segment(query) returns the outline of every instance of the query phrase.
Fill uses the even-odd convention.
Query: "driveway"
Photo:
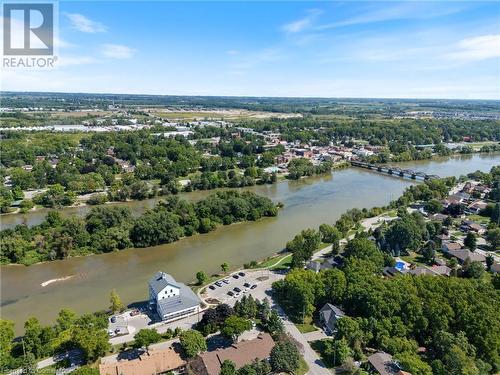
[[[307,374],[318,375],[332,375],[331,371],[327,368],[321,360],[317,353],[312,349],[308,342],[306,338],[288,318],[281,307],[277,304],[275,300],[271,297],[272,308],[276,310],[282,319],[286,332],[290,335],[303,346],[303,356],[309,367],[309,370]]]

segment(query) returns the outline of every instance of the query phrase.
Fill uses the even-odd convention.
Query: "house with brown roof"
[[[446,253],[450,252],[451,251],[458,250],[462,249],[462,245],[460,243],[454,242],[449,242],[447,241],[442,243],[442,251]]]
[[[260,333],[256,339],[236,343],[226,348],[203,353],[198,356],[189,366],[197,375],[219,375],[222,363],[226,360],[232,361],[237,369],[251,363],[256,359],[260,360],[264,360],[269,358],[275,343],[271,336],[267,333]]]
[[[102,358],[99,367],[99,371],[100,375],[153,375],[162,374],[173,371],[183,372],[186,363],[172,347],[161,348],[161,347],[152,348],[145,352],[141,351],[133,350],[108,357]]]
[[[405,374],[393,359],[391,355],[387,353],[383,352],[378,352],[368,357],[368,362],[373,372],[382,375],[400,375]]]
[[[476,252],[471,252],[470,250],[466,249],[460,249],[458,250],[451,250],[447,253],[451,256],[457,259],[460,264],[461,264],[466,261],[464,260],[470,259],[471,262],[479,262],[483,263],[486,261],[486,257],[483,255]]]

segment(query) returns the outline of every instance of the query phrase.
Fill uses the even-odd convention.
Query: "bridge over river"
[[[351,161],[351,165],[357,167],[368,169],[393,176],[401,177],[405,177],[415,179],[430,180],[440,178],[440,176],[436,175],[430,175],[423,172],[411,170],[412,169],[402,169],[397,167],[391,166],[372,164],[364,162],[358,161]]]

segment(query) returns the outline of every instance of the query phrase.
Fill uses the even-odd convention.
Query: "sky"
[[[43,91],[183,95],[315,97],[431,98],[500,99],[500,2],[406,1],[372,2],[352,1],[294,2],[238,1],[209,2],[131,1],[60,1],[58,7],[59,34],[57,39],[58,59],[54,70],[34,71],[16,69],[2,71],[1,89],[5,91]]]

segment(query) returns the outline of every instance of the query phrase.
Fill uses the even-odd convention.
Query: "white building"
[[[163,272],[158,272],[149,282],[149,300],[150,308],[156,311],[161,319],[165,321],[170,321],[200,312],[200,301],[196,294],[186,285],[177,281],[170,275]]]

